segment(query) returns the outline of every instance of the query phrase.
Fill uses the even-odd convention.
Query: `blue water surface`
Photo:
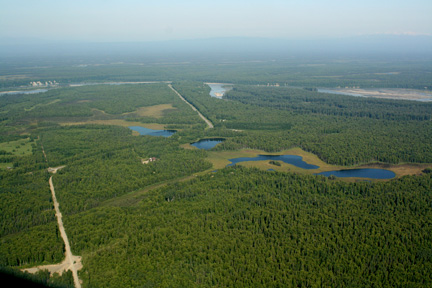
[[[356,177],[360,178],[381,179],[391,179],[395,177],[396,176],[394,172],[388,170],[382,169],[363,168],[365,169],[348,169],[335,171],[331,171],[323,172],[315,174],[316,175],[322,175],[327,177],[333,175],[336,177]]]
[[[191,144],[191,145],[200,149],[208,150],[214,147],[218,144],[224,141],[226,139],[220,138],[215,138],[213,139],[202,139],[196,142],[192,143]]]
[[[228,160],[233,163],[226,165],[228,166],[232,166],[240,162],[252,161],[256,161],[271,160],[281,161],[285,163],[293,165],[300,168],[307,169],[317,169],[320,167],[318,166],[309,164],[303,161],[301,156],[293,155],[259,155],[256,157],[242,157],[238,158],[228,159]]]
[[[157,136],[169,137],[170,136],[177,132],[174,130],[156,130],[143,127],[139,126],[131,126],[127,128],[129,128],[140,133],[140,135]]]

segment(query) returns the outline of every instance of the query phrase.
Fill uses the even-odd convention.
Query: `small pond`
[[[228,159],[228,160],[233,163],[226,165],[228,166],[232,166],[240,162],[253,161],[273,160],[277,161],[281,161],[295,166],[300,168],[307,169],[317,169],[320,167],[318,166],[309,164],[303,161],[301,156],[293,155],[259,155],[256,157],[242,157],[238,158]]]
[[[211,88],[210,95],[212,97],[218,98],[220,99],[224,96],[225,92],[226,92],[232,89],[232,85],[231,87],[230,84],[218,83],[205,83]]]
[[[208,150],[214,147],[218,144],[224,141],[226,139],[220,138],[214,138],[212,139],[202,139],[196,142],[192,143],[191,144],[191,145],[200,149]]]
[[[323,172],[315,174],[316,175],[322,175],[327,177],[333,175],[336,177],[356,177],[360,178],[381,179],[391,179],[395,177],[396,176],[394,172],[388,170],[382,169],[378,169],[366,168],[364,169],[348,169],[335,171],[331,171]]]
[[[175,133],[176,133],[176,130],[156,130],[143,127],[139,126],[130,126],[128,128],[134,131],[136,131],[140,133],[140,135],[157,136],[169,137]]]

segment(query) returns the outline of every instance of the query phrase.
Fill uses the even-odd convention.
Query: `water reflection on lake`
[[[169,137],[170,136],[177,132],[174,130],[156,130],[143,127],[139,126],[130,126],[128,128],[134,131],[136,131],[140,133],[140,135],[157,136]]]
[[[304,161],[303,161],[301,156],[293,155],[259,155],[256,157],[242,157],[238,158],[228,159],[228,160],[233,163],[226,165],[228,166],[232,166],[240,162],[252,161],[256,161],[271,160],[278,161],[278,160],[295,166],[300,168],[307,169],[317,169],[320,167],[315,165],[309,164]]]
[[[322,175],[327,177],[332,175],[336,177],[354,177],[358,178],[381,179],[391,179],[397,176],[393,171],[383,169],[365,168],[360,168],[358,169],[347,169],[332,171],[322,172],[313,175]],[[228,159],[231,163],[226,166],[232,166],[236,164],[241,162],[254,161],[262,161],[266,160],[281,161],[285,163],[290,164],[303,169],[318,169],[320,166],[313,165],[303,161],[301,156],[293,155],[259,155],[256,157],[243,157]],[[268,169],[268,171],[274,171],[274,169]]]
[[[231,84],[217,83],[205,83],[211,88],[210,95],[210,96],[218,98],[222,98],[226,92],[232,89],[232,88]]]
[[[332,175],[336,177],[355,177],[359,178],[382,179],[391,179],[395,177],[396,175],[395,173],[389,170],[382,169],[378,169],[366,168],[364,169],[348,169],[344,170],[332,171],[323,172],[315,174],[316,175],[322,175],[327,177]]]
[[[211,139],[202,139],[198,141],[191,144],[191,145],[200,149],[208,150],[214,147],[218,144],[224,141],[226,139],[220,138],[215,138]]]

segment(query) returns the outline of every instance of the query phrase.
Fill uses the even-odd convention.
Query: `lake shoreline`
[[[208,83],[203,83],[209,86],[211,90],[209,94],[210,96],[218,99],[222,99],[226,92],[230,91],[233,87],[233,84],[227,83],[214,83],[206,82]]]
[[[222,169],[231,163],[229,159],[244,157],[255,157],[259,155],[292,155],[301,156],[303,161],[309,164],[319,166],[319,168],[309,170],[296,167],[293,165],[282,162],[280,166],[276,166],[269,163],[269,160],[242,162],[238,164],[245,167],[256,168],[267,171],[269,168],[279,172],[286,172],[304,174],[310,174],[310,175],[337,170],[370,169],[380,169],[392,171],[395,175],[395,177],[390,179],[373,179],[373,181],[387,181],[409,175],[420,175],[425,168],[431,168],[432,164],[428,163],[421,164],[417,163],[410,163],[392,164],[375,162],[349,166],[332,165],[325,162],[320,159],[314,154],[303,150],[297,147],[277,152],[267,152],[262,150],[250,149],[243,149],[235,151],[208,151],[209,155],[207,159],[213,164],[214,169]],[[361,180],[368,179],[370,178],[363,178],[352,177],[348,178],[336,178],[339,180],[351,182]]]

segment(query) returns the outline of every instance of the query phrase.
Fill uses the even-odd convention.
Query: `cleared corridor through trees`
[[[208,126],[208,128],[214,128],[214,127],[210,120],[208,119],[199,112],[195,106],[194,106],[189,102],[177,91],[173,88],[171,84],[168,84],[169,87],[185,102],[195,111],[196,111],[201,118],[205,121]]]

